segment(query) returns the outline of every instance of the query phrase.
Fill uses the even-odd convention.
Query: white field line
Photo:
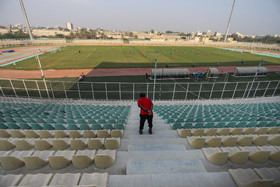
[[[95,48],[94,48],[91,53],[86,57],[88,57],[97,49]]]

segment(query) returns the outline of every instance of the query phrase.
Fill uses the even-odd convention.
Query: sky
[[[67,22],[73,23],[74,27],[81,27],[94,29],[101,28],[107,30],[134,31],[148,31],[152,29],[162,32],[166,32],[167,30],[181,32],[192,32],[209,30],[218,32],[225,33],[230,13],[232,8],[233,0],[23,0],[26,12],[31,26],[42,26],[49,27],[58,26],[65,27]],[[280,0],[236,0],[230,27],[229,33],[233,33],[237,32],[248,35],[268,35],[280,34]],[[6,25],[25,24],[19,0],[0,0],[0,25]]]

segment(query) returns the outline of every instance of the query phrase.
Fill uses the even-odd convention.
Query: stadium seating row
[[[226,147],[232,147],[237,145],[237,144],[241,146],[251,146],[252,144],[260,146],[266,145],[268,143],[272,145],[279,146],[280,144],[280,135],[236,135],[230,136],[203,136],[197,137],[199,136],[193,136],[187,137],[187,139],[190,145],[194,148],[198,148],[198,149],[202,148],[206,145],[210,147],[221,147],[222,145]]]
[[[97,137],[102,138],[110,137],[114,138],[118,138],[123,136],[123,130],[83,130],[85,131],[77,130],[27,130],[1,130],[0,128],[0,138],[10,138],[8,137],[17,138],[67,138],[67,137],[74,138],[82,138],[80,137],[89,138],[93,138]]]
[[[0,117],[5,119],[11,117],[27,118],[31,118],[52,119],[92,119],[101,119],[97,116],[106,116],[109,118],[115,116],[117,117],[112,119],[117,119],[122,116],[127,116],[130,110],[130,106],[103,105],[74,105],[52,104],[45,104],[39,103],[41,104],[29,103],[8,103],[2,102],[0,105],[1,108],[0,113]]]
[[[120,145],[120,138],[93,138],[89,139],[83,138],[79,138],[71,139],[73,138],[47,139],[42,139],[16,138],[12,138],[6,139],[0,138],[0,150],[7,151],[7,150],[11,150],[15,148],[17,150],[29,150],[33,148],[37,150],[48,150],[53,148],[55,150],[65,150],[69,148],[70,146],[71,150],[82,150],[86,149],[95,150],[106,148],[104,149],[112,149],[110,150],[118,149]]]
[[[278,146],[246,146],[244,147],[237,147],[207,148],[202,148],[202,150],[207,160],[214,164],[218,165],[222,165],[226,163],[228,160],[234,163],[239,164],[245,164],[248,160],[248,159],[254,162],[259,164],[263,164],[267,162],[269,158],[272,161],[280,163],[280,147]]]
[[[222,128],[204,129],[177,129],[177,132],[180,137],[185,138],[188,136],[206,136],[225,135],[235,135],[258,134],[256,135],[265,134],[279,134],[280,132],[280,127],[270,127],[272,128],[265,127],[262,127],[258,128]]]
[[[171,127],[174,130],[182,128],[184,129],[201,128],[242,128],[262,127],[280,127],[280,121],[261,122],[244,122],[246,121],[240,122],[227,122],[229,123],[223,122],[216,122],[218,123],[210,122],[204,122],[206,123],[200,122],[195,122],[197,123],[189,122],[184,123],[178,122],[172,123],[171,124],[169,120],[167,123],[170,123]]]
[[[280,168],[274,168],[276,167],[272,168],[258,168],[250,169],[252,168],[244,169],[230,169],[229,172],[236,184],[240,187],[252,187],[263,186],[265,187],[280,186]]]
[[[75,150],[53,151],[0,151],[0,162],[3,169],[7,170],[11,170],[19,168],[25,165],[27,169],[32,169],[30,170],[39,169],[45,167],[48,163],[52,169],[59,169],[67,167],[72,162],[73,166],[78,169],[90,167],[94,162],[95,167],[103,169],[110,167],[114,164],[116,156],[116,150],[105,150],[98,150],[96,153],[96,150],[83,150],[73,151]]]
[[[77,173],[64,173],[66,174],[56,173],[55,175],[51,173],[49,174],[44,174],[38,173],[40,174],[29,174],[25,175],[25,176],[21,174],[17,175],[10,174],[6,175],[0,175],[0,178],[1,186],[35,186],[78,186],[82,187],[83,186],[106,187],[107,185],[108,177],[108,173],[83,173],[85,174]]]
[[[28,129],[37,130],[99,130],[103,129],[108,130],[118,129],[120,130],[125,129],[125,121],[121,122],[115,123],[109,123],[105,122],[103,123],[85,124],[81,124],[74,122],[70,124],[52,123],[41,123],[43,124],[35,123],[18,123],[20,124],[14,123],[9,123],[3,124],[5,123],[0,123],[0,129],[13,129],[30,130]]]
[[[155,112],[161,116],[165,114],[171,114],[169,115],[179,116],[182,114],[186,114],[189,116],[193,116],[200,117],[204,116],[221,117],[233,117],[260,116],[268,116],[266,117],[278,116],[279,118],[279,111],[276,110],[280,107],[280,103],[259,103],[251,104],[253,103],[250,104],[222,104],[210,105],[212,104],[206,105],[208,104],[200,105],[158,105],[153,108],[155,108]],[[273,110],[273,113],[270,112]]]

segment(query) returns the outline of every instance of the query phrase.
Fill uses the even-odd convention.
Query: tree
[[[133,38],[134,36],[135,35],[131,32],[129,32],[128,35],[128,37]]]

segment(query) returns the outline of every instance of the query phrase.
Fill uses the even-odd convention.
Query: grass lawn
[[[251,54],[249,53],[243,53],[208,47],[154,47],[143,46],[145,47],[135,46],[70,46],[68,47],[63,47],[55,53],[47,53],[40,56],[43,69],[79,69],[90,68],[119,68],[154,67],[154,58],[157,58],[159,67],[164,67],[167,63],[169,67],[190,67],[194,63],[198,66],[216,66],[216,64],[220,62],[220,66],[233,66],[237,65],[240,66],[243,58],[244,60],[244,67],[249,65],[256,66],[263,58],[264,62],[263,65],[271,65],[280,64],[280,59]],[[34,57],[26,60],[16,63],[16,66],[10,65],[1,68],[5,69],[32,70],[38,70],[38,62]]]

